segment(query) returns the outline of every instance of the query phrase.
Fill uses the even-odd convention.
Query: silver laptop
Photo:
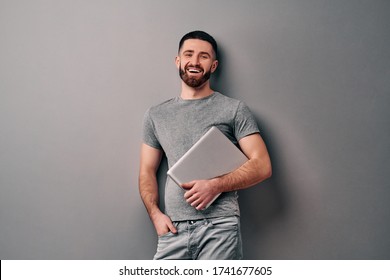
[[[202,136],[167,172],[170,178],[179,186],[184,183],[189,182],[193,180],[210,179],[226,174],[233,171],[238,168],[248,160],[248,158],[216,127],[212,127],[209,131]],[[206,207],[206,208],[210,206],[220,194],[218,194]]]

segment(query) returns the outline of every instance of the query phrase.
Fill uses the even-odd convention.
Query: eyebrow
[[[203,51],[198,54],[204,55],[203,54],[209,55],[207,56],[211,57],[213,56],[209,53],[205,51]],[[194,50],[187,50],[183,51],[183,54],[188,53],[194,53]]]

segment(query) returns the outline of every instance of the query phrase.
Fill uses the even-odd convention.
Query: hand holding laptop
[[[182,184],[181,187],[186,190],[184,197],[190,205],[194,207],[198,210],[202,210],[207,208],[218,198],[221,193],[214,193],[214,187],[209,180],[195,180],[190,182]],[[200,206],[204,201],[208,201],[207,204],[203,207]]]
[[[167,174],[175,181],[178,186],[182,187],[183,183],[186,188],[193,188],[190,183],[194,181],[199,183],[203,180],[208,180],[231,172],[238,168],[248,160],[246,156],[216,127],[212,127],[209,131],[198,140],[168,171]],[[204,209],[210,206],[221,193],[217,193]],[[186,194],[189,198],[193,192],[192,192]]]

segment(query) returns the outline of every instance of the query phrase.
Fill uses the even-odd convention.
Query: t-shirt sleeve
[[[234,131],[237,141],[248,135],[260,132],[256,121],[253,115],[249,109],[246,105],[246,104],[241,101],[240,102],[237,109],[236,115],[234,121]]]
[[[151,113],[149,108],[144,115],[143,126],[143,143],[144,143],[150,146],[158,149],[162,149],[162,148],[158,139],[156,135],[156,133],[152,118],[151,117]]]

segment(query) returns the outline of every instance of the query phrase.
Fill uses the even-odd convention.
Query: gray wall
[[[390,258],[390,178],[389,174],[390,142],[390,1],[350,0],[179,1],[141,1],[0,0],[0,259],[151,259],[156,245],[156,236],[138,194],[137,178],[142,117],[148,107],[179,94],[180,84],[174,61],[179,38],[190,30],[203,29],[214,35],[222,49],[221,68],[213,82],[214,88],[229,96],[245,101],[256,116],[271,154],[274,170],[273,178],[256,187],[240,192],[245,256],[249,259],[373,259]]]

